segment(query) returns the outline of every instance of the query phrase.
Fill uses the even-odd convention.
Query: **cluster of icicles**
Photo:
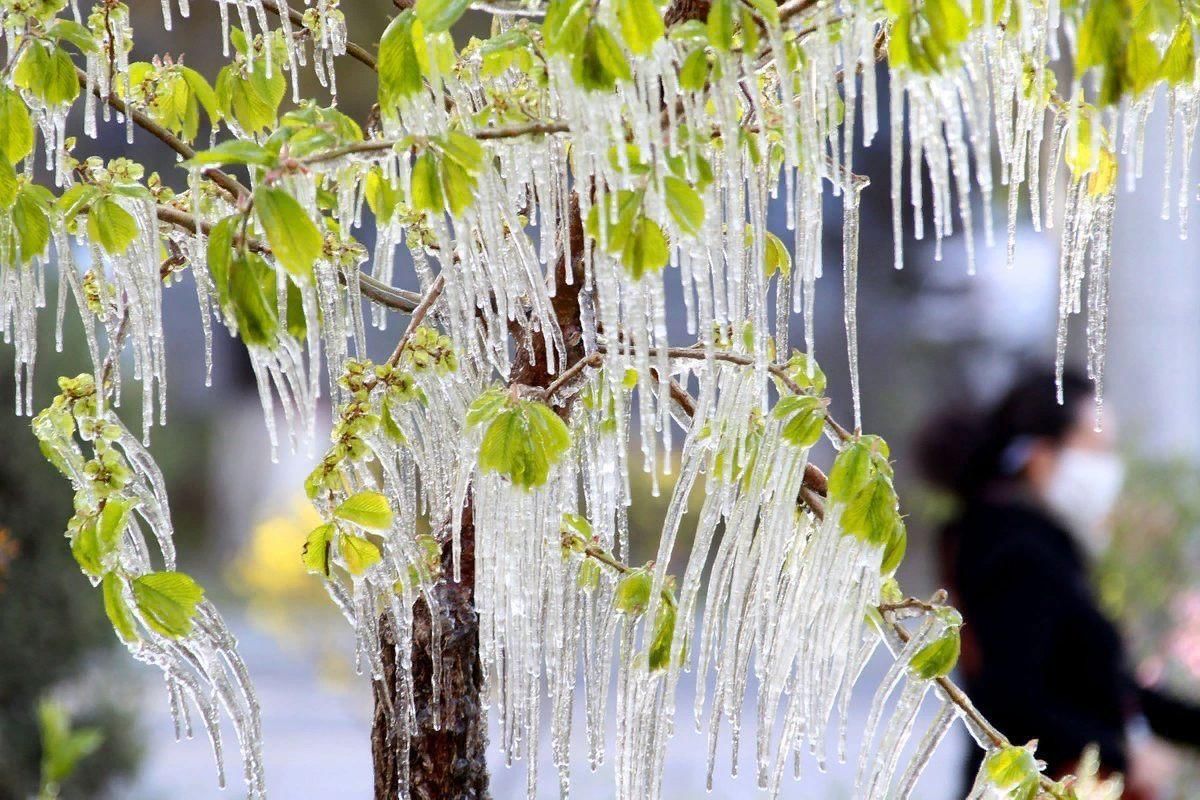
[[[110,599],[106,577],[104,605],[111,618],[128,613],[131,627],[128,635],[119,636],[134,659],[162,670],[177,739],[193,737],[192,706],[213,748],[219,784],[225,787],[224,744],[222,733],[222,710],[232,725],[242,763],[246,790],[250,799],[266,796],[261,741],[260,709],[246,667],[236,649],[236,641],[215,607],[206,598],[197,605],[186,636],[165,636],[143,618],[129,586],[140,577],[159,570],[174,571],[177,565],[173,528],[163,475],[149,452],[110,408],[103,408],[93,417],[78,419],[83,443],[73,435],[65,435],[45,413],[37,418],[34,429],[42,443],[56,454],[53,460],[66,474],[75,490],[76,509],[92,509],[120,501],[131,507],[105,566],[123,574],[113,585],[120,598]],[[101,453],[94,445],[95,430],[103,428],[116,432],[109,456],[129,471],[128,482],[116,493],[99,493],[89,459]],[[90,576],[93,585],[101,586],[100,577]],[[110,604],[123,607],[124,612],[110,610]]]

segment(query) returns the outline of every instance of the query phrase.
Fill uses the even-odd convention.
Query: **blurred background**
[[[354,672],[352,633],[299,562],[300,543],[317,518],[302,496],[302,481],[323,447],[272,464],[252,375],[241,347],[218,331],[212,387],[204,386],[201,332],[194,292],[186,280],[166,293],[170,425],[153,430],[152,452],[166,473],[184,569],[199,575],[234,629],[262,702],[268,786],[274,798],[370,797],[369,682]],[[117,645],[94,591],[76,569],[62,535],[70,510],[70,490],[40,456],[26,419],[0,413],[0,798],[27,798],[38,791],[42,732],[65,713],[76,733],[91,734],[63,797],[191,800],[219,796],[207,741],[175,743],[158,672],[133,663]],[[1105,606],[1123,621],[1139,671],[1193,697],[1200,696],[1200,503],[1196,480],[1200,441],[1200,252],[1178,236],[1178,222],[1159,219],[1163,122],[1160,114],[1148,126],[1145,163],[1152,166],[1133,194],[1119,194],[1113,264],[1106,408],[1121,419],[1120,437],[1132,466],[1116,540],[1097,577]],[[932,531],[944,513],[944,503],[915,479],[910,442],[921,421],[951,398],[986,400],[1002,390],[1021,363],[1053,358],[1057,296],[1057,242],[1053,234],[1019,229],[1016,266],[1006,270],[1002,245],[980,251],[978,275],[967,276],[961,237],[949,241],[942,262],[934,262],[932,242],[906,241],[904,270],[892,269],[886,125],[871,149],[858,153],[855,166],[874,180],[863,196],[859,320],[864,427],[892,443],[903,507],[910,516],[910,543],[901,583],[922,597],[937,588]],[[213,79],[221,64],[214,5],[194,4],[191,20],[175,19],[175,33],[164,33],[157,4],[136,4],[134,60],[170,53]],[[819,284],[817,352],[840,418],[849,418],[849,384],[841,315],[840,199],[828,199],[827,274]],[[704,794],[704,739],[691,725],[692,688],[685,683],[678,696],[678,729],[669,750],[663,794],[670,799]],[[142,136],[129,148],[119,126],[109,126],[97,142],[81,139],[76,155],[133,156],[179,187],[181,175],[168,151]],[[48,324],[38,362],[39,404],[50,402],[56,376],[88,369],[70,313],[66,349],[55,354]],[[917,795],[927,800],[955,797],[966,734],[957,728],[924,776]],[[825,774],[806,760],[804,781],[787,787],[785,797],[848,798],[853,768],[833,764]],[[360,64],[344,59],[338,71],[339,105],[355,119],[366,119],[376,84]],[[667,501],[640,485],[632,516],[637,547],[649,558]],[[344,0],[352,40],[376,41],[392,9],[380,0]],[[592,775],[581,761],[573,777],[576,797],[611,797],[611,766]],[[495,763],[493,788],[496,798],[524,797],[524,766]],[[736,779],[719,763],[712,797],[758,797],[751,773]],[[851,726],[863,724],[872,682],[886,667],[878,658],[859,686]],[[405,321],[397,316],[388,331],[371,334],[377,357],[388,352]],[[540,766],[546,796],[558,796],[548,756]],[[0,353],[0,386],[11,386],[11,352]],[[1084,345],[1082,319],[1071,330],[1072,361]],[[1003,232],[1003,195],[989,212]],[[784,233],[784,208],[773,209],[773,229]],[[136,399],[130,391],[123,413],[137,419]],[[399,286],[416,286],[412,273],[400,270]],[[326,98],[309,73],[309,96]],[[677,319],[675,338],[685,341],[684,325]],[[729,761],[726,737],[718,761]]]

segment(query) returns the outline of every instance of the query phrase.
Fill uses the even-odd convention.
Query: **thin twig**
[[[106,102],[121,114],[128,116],[140,127],[156,137],[185,159],[192,159],[197,153],[192,147],[138,109],[129,107],[122,99],[111,93],[106,96],[102,94],[97,85],[92,91],[96,97]],[[227,192],[235,201],[241,196],[250,197],[250,191],[233,177],[217,168],[211,167],[204,170],[203,174]],[[76,67],[77,76],[81,86],[86,89],[88,82],[87,74],[81,69]]]
[[[431,284],[427,292],[413,311],[409,324],[393,352],[387,361],[387,365],[394,366],[398,364],[404,350],[435,303],[442,295],[445,285],[445,273],[440,273]]]
[[[286,2],[278,3],[273,0],[260,0],[264,9],[276,15],[281,17],[285,8],[289,20],[302,28],[304,28],[303,13],[290,7]],[[363,64],[372,70],[377,72],[377,59],[363,47],[353,42],[346,41],[346,54]]]
[[[527,123],[480,129],[469,134],[474,138],[481,141],[499,140],[530,135],[544,135],[570,132],[567,123],[556,120],[539,120]],[[348,144],[317,153],[302,160],[307,165],[331,161],[350,155],[389,150],[395,147],[403,139],[376,139]]]

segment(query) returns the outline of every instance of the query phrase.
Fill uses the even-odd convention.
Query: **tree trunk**
[[[481,703],[483,677],[479,654],[478,617],[474,607],[474,527],[470,504],[463,511],[461,538],[461,582],[452,581],[451,548],[443,541],[443,578],[434,589],[441,625],[441,641],[433,641],[429,608],[422,599],[414,605],[411,657],[411,679],[417,723],[406,755],[401,747],[401,732],[389,723],[388,708],[407,701],[397,693],[399,665],[390,618],[384,617],[381,633],[384,679],[374,683],[375,707],[372,741],[376,800],[400,800],[399,785],[407,759],[409,795],[412,800],[451,800],[488,798],[489,777],[486,760],[487,733],[486,718]],[[441,647],[441,678],[439,696],[433,696],[431,647]],[[440,711],[440,726],[434,727],[434,710]]]

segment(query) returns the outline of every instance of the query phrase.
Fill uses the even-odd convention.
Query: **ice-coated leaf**
[[[949,674],[957,663],[961,647],[961,638],[958,627],[949,629],[933,642],[926,645],[913,655],[909,665],[910,672],[920,679],[929,680]]]
[[[674,602],[669,602],[664,598],[655,616],[651,640],[648,651],[648,666],[651,671],[661,670],[669,666],[676,622],[676,607]]]
[[[138,227],[134,217],[110,197],[101,197],[92,204],[87,213],[87,227],[89,237],[103,248],[109,255],[118,256],[125,252],[138,234]]]
[[[32,121],[27,107],[17,92],[5,87],[0,87],[0,151],[6,161],[12,164],[27,156],[32,150],[34,138]]]
[[[782,421],[781,434],[784,440],[796,447],[805,448],[810,447],[818,441],[824,428],[826,416],[825,408],[820,397],[792,395],[781,398],[774,408],[774,416]]]
[[[302,561],[309,572],[329,576],[332,540],[337,528],[332,524],[328,523],[319,526],[310,532],[306,538],[302,551]]]
[[[104,608],[107,616],[118,635],[124,642],[133,642],[139,639],[135,620],[123,594],[123,580],[114,573],[109,573],[103,576],[101,584]]]
[[[387,499],[384,495],[375,491],[365,490],[353,494],[335,508],[334,516],[368,530],[375,531],[386,531],[391,527],[393,514]]]
[[[311,281],[315,261],[322,255],[324,244],[323,236],[299,202],[284,190],[260,185],[254,191],[254,206],[276,259],[294,277],[305,282]]]
[[[411,9],[404,9],[386,28],[380,41],[378,65],[379,83],[379,100],[381,108],[385,113],[394,113],[400,101],[421,91],[424,85],[421,70],[414,47],[412,26],[415,18]]]
[[[616,0],[616,13],[622,35],[631,52],[637,55],[645,55],[651,52],[656,42],[662,38],[665,32],[662,16],[652,0]]]
[[[625,574],[618,582],[614,597],[614,605],[616,609],[624,613],[637,616],[644,613],[649,604],[650,596],[654,577],[647,571],[642,568]]]
[[[664,180],[664,188],[667,207],[677,226],[685,233],[694,236],[699,234],[703,226],[705,214],[703,201],[698,192],[683,180],[674,176],[667,176]]]
[[[381,552],[376,545],[364,537],[346,533],[341,533],[338,538],[338,546],[339,554],[349,572],[353,575],[360,575],[381,559]]]
[[[168,571],[149,573],[136,578],[132,582],[133,597],[141,617],[150,628],[169,638],[178,638],[191,633],[196,607],[204,596],[203,588],[191,577],[181,572]]]
[[[632,232],[627,239],[622,254],[622,261],[630,276],[637,280],[648,274],[659,272],[667,263],[669,255],[669,246],[661,228],[653,221],[643,217],[635,225]]]
[[[422,23],[426,32],[435,33],[446,31],[458,20],[470,5],[470,0],[417,0],[414,9],[416,16]]]
[[[885,545],[893,533],[898,513],[896,495],[890,479],[882,473],[877,473],[848,503],[841,519],[843,529],[847,534],[855,536],[876,545]]]
[[[479,455],[479,464],[482,469],[497,472],[508,478],[515,486],[530,489],[543,485],[549,477],[550,469],[562,459],[570,445],[570,435],[566,425],[553,410],[541,402],[518,400],[509,403],[495,414],[484,434]]]
[[[995,750],[985,758],[984,768],[989,780],[1001,789],[1011,789],[1032,780],[1036,782],[1039,772],[1034,754],[1025,747],[1011,745]]]
[[[276,156],[268,149],[253,141],[242,139],[232,139],[221,142],[212,148],[196,153],[189,162],[196,165],[233,164],[239,164],[263,166],[268,166],[274,163]]]
[[[834,501],[847,502],[854,498],[866,485],[871,476],[871,455],[869,446],[863,440],[856,440],[847,444],[836,457],[829,475],[828,491],[830,499]]]

